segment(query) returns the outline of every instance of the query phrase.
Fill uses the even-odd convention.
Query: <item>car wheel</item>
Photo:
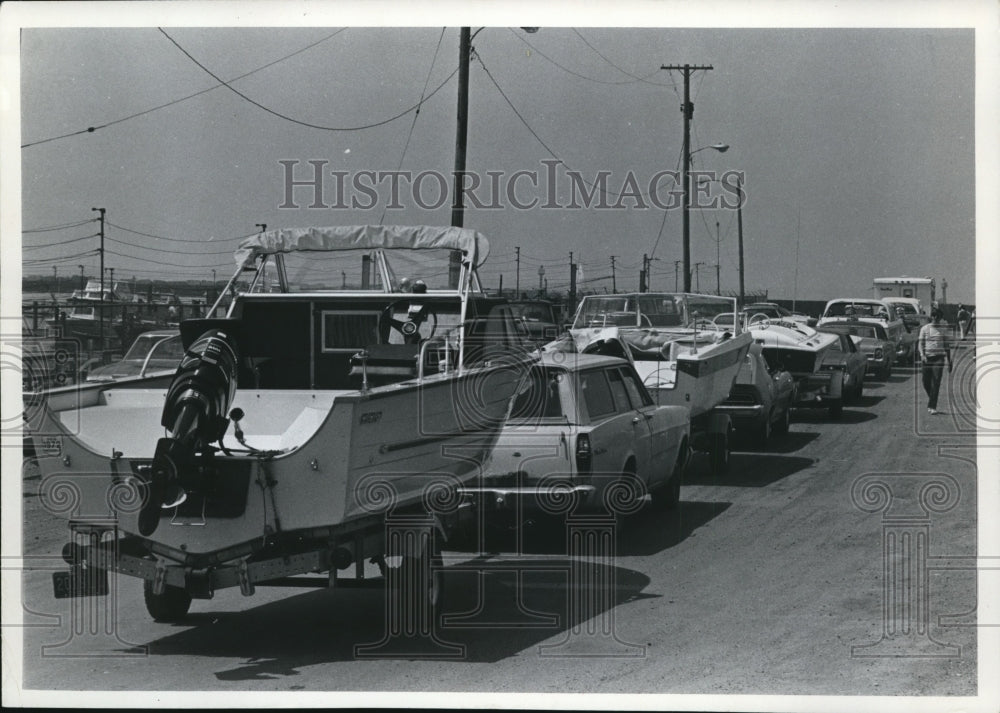
[[[722,475],[728,472],[730,464],[730,438],[731,426],[729,426],[724,433],[718,433],[710,435],[710,466],[712,474],[717,475]]]
[[[764,448],[770,440],[772,431],[771,419],[773,415],[773,411],[770,411],[758,426],[756,434],[757,438],[757,448]]]
[[[790,421],[791,417],[790,408],[788,406],[783,410],[781,418],[774,428],[775,432],[781,435],[787,435],[790,428]]]
[[[682,444],[672,471],[666,483],[658,487],[651,492],[652,503],[655,507],[666,510],[675,509],[679,503],[680,497],[680,490],[687,459],[687,446],[686,442]]]
[[[186,590],[168,584],[160,595],[153,592],[153,583],[147,580],[143,584],[144,601],[147,611],[155,621],[165,623],[173,623],[182,620],[187,614],[193,599]]]

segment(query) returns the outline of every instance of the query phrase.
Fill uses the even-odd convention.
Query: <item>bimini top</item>
[[[474,230],[456,227],[400,226],[365,225],[281,229],[264,232],[244,239],[239,245],[235,253],[236,266],[244,266],[258,255],[299,252],[323,252],[352,250],[399,249],[422,250],[428,249],[461,250],[474,268],[484,263],[489,253],[489,244],[485,236]]]

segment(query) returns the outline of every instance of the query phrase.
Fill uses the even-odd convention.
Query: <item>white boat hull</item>
[[[335,528],[355,520],[421,504],[422,499],[438,497],[479,475],[479,468],[492,450],[520,372],[515,369],[481,369],[377,388],[366,391],[238,391],[234,405],[247,412],[243,425],[247,444],[263,451],[292,448],[287,452],[261,458],[246,454],[211,456],[213,496],[193,493],[183,505],[163,510],[160,524],[148,539],[178,557],[216,552],[282,533],[319,528]],[[166,389],[100,387],[62,390],[50,396],[47,407],[37,412],[31,428],[42,478],[41,496],[46,507],[70,520],[112,520],[123,533],[137,533],[144,488],[135,472],[152,461],[157,439],[164,432],[159,423]],[[226,438],[227,447],[236,448],[231,435]]]

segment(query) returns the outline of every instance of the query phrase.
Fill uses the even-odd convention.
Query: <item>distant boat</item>
[[[101,332],[101,324],[100,313],[104,304],[104,337],[115,337],[115,328],[122,324],[122,312],[117,307],[135,304],[135,298],[131,293],[121,288],[119,283],[104,282],[102,299],[102,283],[97,280],[89,280],[83,290],[75,290],[70,297],[68,310],[61,315],[46,319],[46,324],[53,333],[60,333],[63,338],[95,339],[99,337]]]

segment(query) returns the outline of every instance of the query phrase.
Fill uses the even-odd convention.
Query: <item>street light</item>
[[[692,151],[689,147],[689,135],[687,129],[687,123],[685,123],[684,148],[685,159],[683,163],[682,184],[683,192],[682,216],[684,272],[685,279],[684,292],[690,292],[691,286],[690,224],[689,208],[691,187],[690,182],[690,169],[692,158],[694,154],[707,149],[712,149],[722,153],[726,152],[729,148],[728,144],[719,143],[699,148]]]

